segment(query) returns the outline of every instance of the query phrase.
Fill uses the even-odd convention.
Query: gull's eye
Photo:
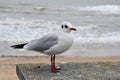
[[[66,26],[65,24],[65,28],[68,28],[67,24]]]
[[[63,25],[60,27],[63,28]]]

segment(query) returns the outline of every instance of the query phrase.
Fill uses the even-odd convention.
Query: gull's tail
[[[20,44],[9,46],[15,49],[21,49],[28,43],[23,43],[25,44]]]

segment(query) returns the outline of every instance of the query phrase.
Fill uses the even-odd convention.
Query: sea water
[[[70,55],[75,56],[75,55],[80,56],[120,56],[120,50],[119,52],[120,46],[120,1],[118,0],[67,0],[0,0],[0,42],[12,43],[15,42],[15,43],[20,42],[27,42],[34,39],[42,37],[43,35],[53,31],[58,31],[62,22],[65,21],[69,22],[74,25],[77,29],[77,31],[72,33],[74,36],[75,41],[72,48],[71,47],[71,51],[65,52]]]

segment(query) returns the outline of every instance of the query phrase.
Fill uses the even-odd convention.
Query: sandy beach
[[[45,63],[49,64],[50,62],[50,57],[46,56],[42,56],[44,57],[0,57],[0,80],[18,80],[18,78],[16,74],[16,70],[15,65],[18,64],[33,63]],[[114,62],[112,63],[116,62],[114,63],[120,62],[120,57],[65,57],[57,56],[56,58],[56,62],[59,63],[75,62]]]

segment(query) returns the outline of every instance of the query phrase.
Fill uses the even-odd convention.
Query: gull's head
[[[62,31],[68,33],[70,33],[72,31],[76,31],[76,30],[72,25],[71,23],[67,22],[63,22],[61,25]]]

